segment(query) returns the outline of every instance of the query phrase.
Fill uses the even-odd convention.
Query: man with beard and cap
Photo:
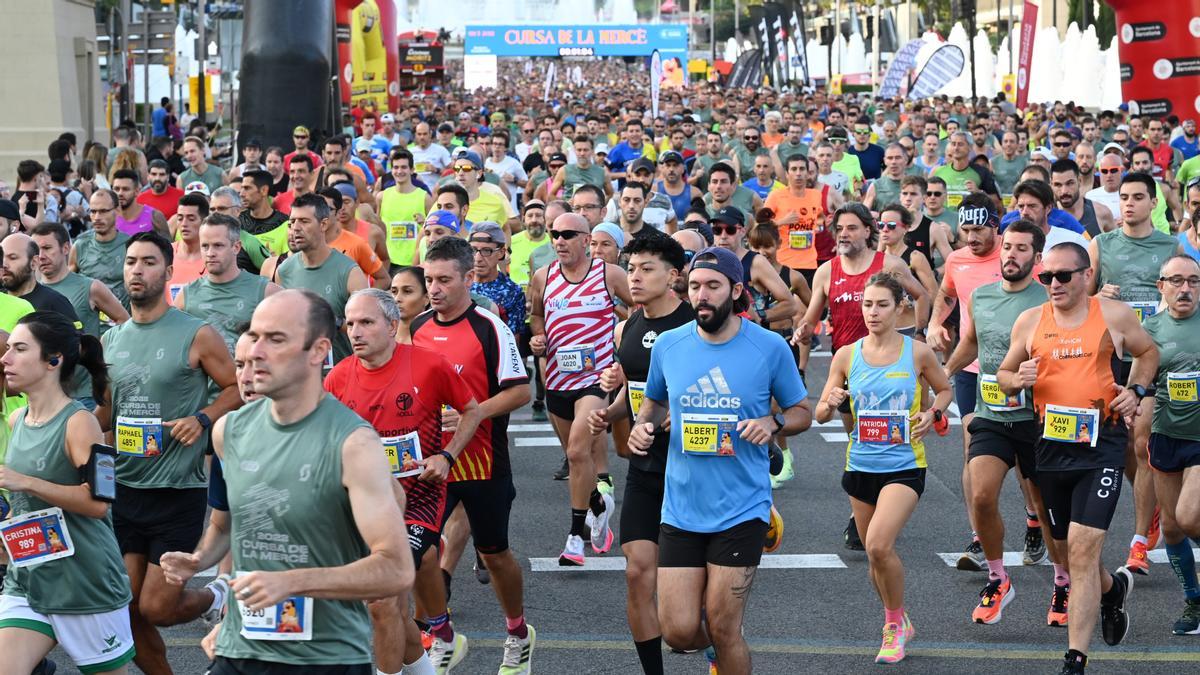
[[[1080,194],[1082,178],[1081,169],[1075,161],[1068,159],[1063,159],[1055,162],[1051,167],[1051,184],[1058,207],[1073,217],[1084,227],[1088,237],[1094,238],[1103,232],[1111,231],[1115,226],[1113,215],[1105,205],[1095,203]]]
[[[170,167],[165,160],[157,159],[150,162],[148,170],[149,180],[148,189],[143,190],[135,197],[138,203],[151,208],[161,213],[168,222],[175,214],[179,199],[184,195],[184,191],[170,182]]]
[[[28,302],[38,311],[53,311],[63,315],[73,322],[77,328],[81,325],[73,305],[64,295],[38,282],[34,274],[33,266],[39,259],[39,246],[30,236],[23,233],[14,233],[6,237],[0,245],[3,254],[2,267],[0,267],[0,283],[8,293]]]
[[[753,171],[756,158],[760,156],[768,158],[770,164],[770,150],[761,144],[761,133],[757,127],[748,127],[741,132],[740,142],[736,141],[730,144],[733,156],[732,163],[738,175],[738,182],[742,183],[755,177]]]
[[[122,169],[114,172],[111,178],[112,189],[118,198],[116,214],[116,226],[119,231],[131,236],[138,233],[152,230],[169,239],[170,229],[166,219],[161,212],[137,202],[136,199],[140,189],[140,180],[136,171],[131,169]]]
[[[629,449],[636,455],[647,455],[657,437],[668,432],[657,574],[658,620],[664,641],[674,649],[694,650],[708,647],[709,664],[729,673],[750,673],[752,655],[741,632],[745,607],[761,557],[772,502],[768,450],[773,434],[793,435],[808,429],[813,419],[806,391],[785,340],[739,316],[750,307],[741,264],[733,252],[712,246],[694,258],[688,278],[689,298],[697,319],[659,335],[651,351],[644,396],[630,436]],[[770,400],[776,400],[783,412],[771,415]]]

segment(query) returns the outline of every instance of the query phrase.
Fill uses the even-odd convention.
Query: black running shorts
[[[1104,530],[1108,529],[1116,509],[1123,482],[1123,465],[1099,468],[1055,471],[1040,470],[1037,477],[1042,499],[1047,509],[1052,535],[1055,540],[1067,540],[1070,522]]]
[[[475,547],[481,554],[500,554],[509,548],[509,520],[511,509],[516,493],[511,476],[505,475],[483,480],[451,482],[447,486],[447,501],[442,529],[458,504],[462,503],[470,526]]]
[[[659,567],[692,568],[704,568],[708,564],[732,567],[756,567],[760,563],[768,523],[753,518],[722,531],[711,533],[697,533],[684,530],[662,523],[659,538]]]
[[[429,549],[436,546],[440,540],[440,533],[422,525],[409,522],[406,527],[415,570],[420,570],[422,559]]]
[[[844,491],[851,497],[868,504],[875,505],[883,488],[890,484],[901,484],[910,488],[920,497],[924,491],[926,475],[926,468],[917,468],[900,471],[879,473],[872,473],[860,471],[844,471],[841,482]]]
[[[619,524],[620,538],[620,545],[639,540],[646,540],[657,544],[659,540],[662,505],[664,493],[664,474],[643,471],[631,465],[627,473]]]
[[[1163,434],[1152,433],[1149,440],[1149,463],[1156,470],[1166,473],[1178,473],[1190,467],[1200,465],[1200,441],[1174,438]]]
[[[1010,423],[993,421],[976,415],[967,426],[970,437],[968,452],[968,460],[981,456],[991,456],[999,458],[1006,463],[1010,470],[1017,465],[1023,478],[1032,480],[1036,478],[1036,442],[1040,435],[1037,420]]]
[[[150,564],[158,565],[162,554],[173,551],[193,551],[201,538],[206,521],[208,489],[204,488],[175,489],[167,488],[139,489],[117,484],[117,498],[112,507],[113,528],[122,554],[144,555]]]
[[[575,421],[575,405],[577,401],[586,396],[594,396],[602,401],[608,401],[608,396],[598,385],[575,390],[546,390],[546,407],[551,414],[568,421]]]
[[[210,675],[374,675],[374,668],[370,663],[349,665],[295,665],[250,659],[237,659],[218,656],[209,671]]]

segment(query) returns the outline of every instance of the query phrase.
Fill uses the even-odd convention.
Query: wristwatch
[[[194,415],[202,427],[202,428],[207,429],[211,428],[212,424],[212,420],[208,415],[201,411],[197,411]]]
[[[1146,388],[1139,384],[1132,384],[1127,386],[1127,389],[1131,390],[1138,398],[1139,400],[1143,399],[1147,396],[1147,392]]]
[[[772,420],[776,423],[776,428],[773,433],[777,434],[784,428],[786,421],[784,415],[781,413],[777,413],[772,415]]]
[[[449,466],[453,467],[456,462],[455,458],[452,454],[445,450],[442,450],[435,454],[442,456],[448,461]]]

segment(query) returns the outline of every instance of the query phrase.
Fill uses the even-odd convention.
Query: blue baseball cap
[[[744,283],[744,272],[741,262],[734,253],[724,248],[713,246],[704,249],[697,253],[693,259],[690,270],[701,269],[711,269],[719,272],[729,278],[731,284],[737,284]]]
[[[460,224],[458,218],[451,212],[444,210],[436,210],[429,213],[426,218],[424,224],[426,226],[434,226],[432,225],[442,226],[452,230],[457,234],[460,230]]]

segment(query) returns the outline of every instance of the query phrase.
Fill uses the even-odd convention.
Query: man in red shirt
[[[1146,138],[1140,145],[1149,148],[1153,155],[1154,164],[1157,168],[1156,177],[1166,181],[1170,180],[1171,165],[1174,155],[1174,150],[1163,137],[1164,126],[1162,119],[1150,119],[1146,127]]]
[[[149,183],[146,189],[139,193],[136,198],[137,203],[150,207],[162,213],[168,221],[176,214],[179,200],[185,192],[170,182],[170,168],[167,162],[161,159],[155,159],[150,162],[148,167]]]
[[[321,165],[321,159],[318,154],[309,149],[310,137],[310,133],[307,127],[302,125],[294,128],[293,135],[293,139],[295,150],[284,156],[283,163],[285,167],[289,167],[292,158],[298,155],[308,156],[311,161],[310,170]]]
[[[312,159],[307,155],[297,155],[293,154],[287,164],[289,178],[290,190],[280,194],[274,198],[273,205],[275,209],[286,215],[290,215],[291,206],[296,199],[312,190],[312,173],[314,165]]]
[[[426,656],[417,625],[409,615],[407,597],[394,597],[368,603],[372,621],[377,667],[383,672],[401,672],[427,658],[440,672],[460,663],[467,653],[467,637],[455,633],[449,621],[443,580],[438,563],[438,543],[446,498],[445,480],[482,420],[482,410],[455,369],[439,353],[395,342],[401,313],[392,296],[380,289],[363,289],[352,295],[346,306],[346,329],[355,354],[336,365],[325,378],[324,388],[365,419],[379,433],[392,465],[392,473],[406,494],[405,522],[417,574],[413,589],[420,607],[428,612],[433,645]],[[457,429],[443,446],[442,409],[444,405],[460,412]]]

